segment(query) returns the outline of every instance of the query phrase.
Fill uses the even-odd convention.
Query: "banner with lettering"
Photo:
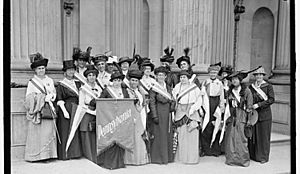
[[[96,125],[97,147],[97,156],[101,153],[113,143],[115,142],[123,148],[128,149],[126,150],[132,151],[134,144],[134,117],[138,116],[139,114],[134,105],[134,99],[111,99],[105,98],[107,99],[96,99],[96,121],[97,127]]]

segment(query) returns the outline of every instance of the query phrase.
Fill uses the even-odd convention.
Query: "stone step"
[[[272,132],[271,135],[271,146],[285,145],[289,145],[290,143],[290,136],[288,135],[281,134]]]

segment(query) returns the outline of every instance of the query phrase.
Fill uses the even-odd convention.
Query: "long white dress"
[[[30,120],[28,120],[28,124],[27,137],[25,149],[25,161],[37,161],[52,158],[57,158],[57,139],[56,135],[55,126],[56,119],[41,119],[41,122],[37,124],[34,123]],[[45,87],[47,93],[52,95],[51,101],[53,102],[56,97],[56,92],[53,80],[47,76],[43,79],[38,78],[35,74],[34,78],[38,83],[42,90]],[[26,97],[33,93],[41,94],[42,92],[36,87],[34,85],[30,80],[26,91]]]
[[[200,116],[197,110],[199,110],[202,103],[202,93],[198,87],[196,87],[181,98],[179,102],[176,111],[175,118],[175,122],[181,120],[186,116],[192,121],[188,124],[184,124],[177,128],[178,136],[178,145],[177,150],[175,156],[175,162],[190,164],[197,164],[199,161],[199,129],[193,127],[200,122]],[[189,87],[191,84],[187,85],[183,85],[179,82],[173,89],[172,93],[175,99],[177,99],[177,95]],[[194,111],[190,116],[189,113],[190,108]]]

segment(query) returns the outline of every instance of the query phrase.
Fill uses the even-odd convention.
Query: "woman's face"
[[[98,63],[97,61],[96,68],[101,72],[105,71],[105,64],[107,64],[103,61],[99,61]]]
[[[116,79],[115,79],[111,82],[113,82],[113,86],[116,88],[122,87],[121,86],[122,80],[118,78]]]
[[[89,73],[87,76],[87,81],[91,83],[94,83],[96,79],[96,75],[93,73]]]
[[[234,77],[231,79],[232,85],[234,85],[236,87],[240,85],[240,81],[238,77]]]
[[[149,66],[144,66],[143,69],[144,67],[143,71],[144,69],[144,73],[147,77],[148,76],[151,74],[151,67]]]
[[[66,70],[65,74],[68,79],[69,77],[69,79],[74,77],[75,69],[74,68],[70,68]]]
[[[82,59],[78,59],[78,65],[80,68],[84,68],[86,66],[87,62]]]
[[[181,70],[188,70],[189,66],[189,64],[185,61],[181,61],[180,66]]]
[[[129,63],[128,62],[125,62],[121,63],[121,68],[123,71],[127,71],[129,68]]]
[[[264,75],[262,74],[255,74],[254,76],[257,82],[262,82],[263,80]]]
[[[211,79],[216,79],[218,72],[218,71],[211,70],[209,73]]]
[[[34,69],[36,70],[34,70],[37,76],[44,76],[45,75],[46,67],[44,66],[39,66]]]
[[[158,72],[160,73],[157,73],[156,77],[158,82],[160,82],[160,83],[165,81],[166,75],[166,74],[162,72]]]
[[[180,78],[180,82],[184,84],[187,84],[189,80],[187,76],[185,75],[181,75]]]
[[[136,89],[138,87],[139,81],[137,78],[130,78],[130,82],[129,80],[131,88]]]

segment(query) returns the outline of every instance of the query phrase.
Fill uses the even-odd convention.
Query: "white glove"
[[[195,111],[195,110],[191,108],[189,111],[189,115],[192,115]]]
[[[199,109],[200,113],[200,116],[204,116],[204,113],[202,108]]]
[[[253,107],[253,109],[257,109],[259,107],[258,104],[254,104]]]
[[[45,102],[49,102],[51,99],[52,98],[52,94],[47,94],[45,98]]]
[[[67,111],[63,111],[64,116],[66,119],[70,119],[69,113]]]

